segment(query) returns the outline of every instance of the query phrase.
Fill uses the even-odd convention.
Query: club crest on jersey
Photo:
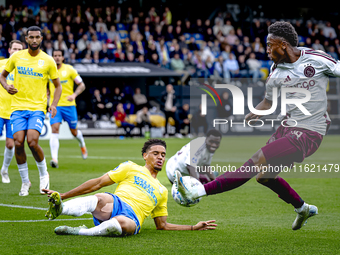
[[[42,67],[44,64],[44,60],[38,60],[38,66]]]
[[[305,67],[304,71],[304,75],[309,78],[313,77],[315,75],[315,71],[314,67],[313,67],[309,65],[306,67]]]
[[[62,76],[66,76],[67,74],[67,72],[65,70],[61,72]]]

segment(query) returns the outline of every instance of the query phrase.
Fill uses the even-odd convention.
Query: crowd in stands
[[[65,62],[70,63],[145,62],[171,69],[182,74],[182,84],[190,77],[213,77],[227,80],[234,77],[252,77],[254,82],[264,74],[260,72],[261,67],[269,68],[270,62],[267,56],[265,41],[270,20],[263,20],[255,19],[249,28],[242,27],[239,23],[234,21],[232,14],[219,12],[213,19],[203,19],[190,20],[185,17],[173,21],[171,10],[167,7],[161,10],[157,10],[153,7],[146,11],[136,10],[131,7],[122,9],[118,6],[112,6],[92,8],[79,5],[75,7],[63,8],[48,7],[43,5],[35,12],[26,6],[16,7],[10,4],[7,8],[0,7],[0,57],[8,57],[7,47],[10,40],[15,39],[23,41],[27,27],[34,25],[42,27],[44,39],[42,47],[51,56],[53,49],[62,49],[65,53]],[[296,20],[293,24],[300,37],[300,46],[310,47],[324,51],[339,60],[340,50],[340,24],[322,23]]]

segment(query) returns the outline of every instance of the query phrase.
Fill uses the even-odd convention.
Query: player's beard
[[[158,172],[162,170],[162,168],[156,167],[154,167],[154,170],[158,171]]]
[[[33,51],[34,51],[40,48],[41,44],[40,42],[37,46],[33,47],[32,45],[28,44],[28,47]]]

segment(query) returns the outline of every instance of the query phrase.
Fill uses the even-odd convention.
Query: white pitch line
[[[19,208],[29,209],[42,210],[46,211],[48,208],[35,207],[31,206],[23,206],[19,205],[5,204],[0,204],[0,206],[6,207]]]
[[[43,210],[45,211],[49,209],[47,208],[36,207],[30,206],[14,205],[10,204],[1,204],[0,202],[0,206],[6,207],[17,208],[30,209],[39,210]],[[88,212],[86,213],[84,214],[92,214]]]
[[[76,218],[74,219],[60,219],[50,220],[46,219],[40,220],[0,220],[0,223],[21,223],[38,222],[44,222],[49,221],[47,222],[58,221],[72,221],[89,220],[93,220],[93,218]]]

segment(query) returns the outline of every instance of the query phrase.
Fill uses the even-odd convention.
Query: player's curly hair
[[[151,146],[156,145],[160,145],[164,147],[166,150],[166,142],[162,140],[158,139],[149,139],[149,140],[145,142],[143,147],[142,150],[142,157],[143,155],[143,154],[147,152],[150,148]]]
[[[290,45],[294,47],[298,46],[298,35],[295,29],[289,22],[281,21],[277,21],[269,26],[268,29],[268,33],[273,35],[276,36],[284,38]]]

